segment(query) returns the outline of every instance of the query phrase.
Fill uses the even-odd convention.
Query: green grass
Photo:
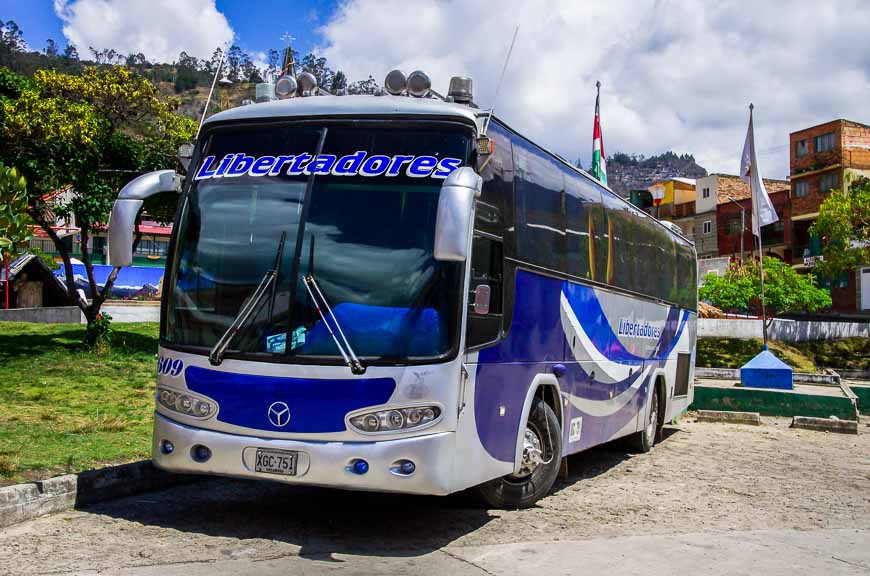
[[[822,368],[870,369],[870,339],[862,338],[849,338],[840,340],[799,342],[789,344],[777,341],[770,341],[769,349],[798,372],[818,372]],[[723,338],[699,338],[696,365],[704,367],[739,368],[761,351],[761,340],[747,340]]]
[[[697,351],[696,366],[716,368],[739,368],[758,354],[762,348],[762,341],[757,339],[750,340],[723,338],[699,338],[697,342]],[[769,348],[776,356],[792,367],[795,371],[812,373],[819,371],[814,360],[799,349],[791,345],[777,341],[769,341]]]
[[[110,344],[97,351],[87,350],[81,345],[85,326],[15,323],[0,323],[0,485],[98,467],[102,464],[131,461],[149,456],[158,332],[158,323],[114,324]]]
[[[870,369],[870,338],[850,338],[838,340],[802,342],[792,345],[799,349],[806,355],[814,360],[817,365],[826,367],[859,370],[865,370]]]

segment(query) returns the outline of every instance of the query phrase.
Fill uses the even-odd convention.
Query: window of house
[[[710,234],[711,232],[712,226],[712,222],[708,220],[709,221],[704,221],[702,225],[703,234]]]
[[[710,197],[710,191],[709,187],[705,187],[702,191],[702,197],[705,199]]]
[[[839,188],[839,176],[836,172],[823,174],[820,178],[820,191],[823,193],[827,193],[834,189]]]
[[[808,180],[804,179],[794,182],[795,197],[798,198],[806,197],[809,193],[809,189]]]
[[[816,153],[821,152],[829,151],[835,149],[835,134],[832,132],[824,134],[814,137],[814,147]]]
[[[806,139],[800,140],[795,143],[795,156],[799,158],[805,156],[808,152],[808,144]]]

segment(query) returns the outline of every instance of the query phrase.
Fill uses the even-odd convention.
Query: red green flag
[[[600,82],[597,83],[598,93],[596,97],[593,137],[593,149],[591,175],[606,185],[607,183],[606,159],[600,122]]]

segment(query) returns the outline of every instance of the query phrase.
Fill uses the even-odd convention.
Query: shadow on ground
[[[273,540],[300,546],[299,556],[331,561],[333,554],[365,553],[396,557],[419,556],[437,550],[499,518],[505,511],[483,509],[471,493],[464,492],[445,497],[416,496],[348,491],[321,488],[292,486],[264,481],[209,479],[201,482],[88,507],[87,511],[141,524],[218,537]],[[569,457],[569,477],[557,480],[555,492],[587,482],[621,464],[633,456],[616,442]],[[677,430],[665,430],[665,440]]]

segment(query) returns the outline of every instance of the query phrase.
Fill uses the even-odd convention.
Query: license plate
[[[298,452],[281,450],[267,449],[257,449],[256,454],[255,471],[258,472],[290,476],[295,476]]]

